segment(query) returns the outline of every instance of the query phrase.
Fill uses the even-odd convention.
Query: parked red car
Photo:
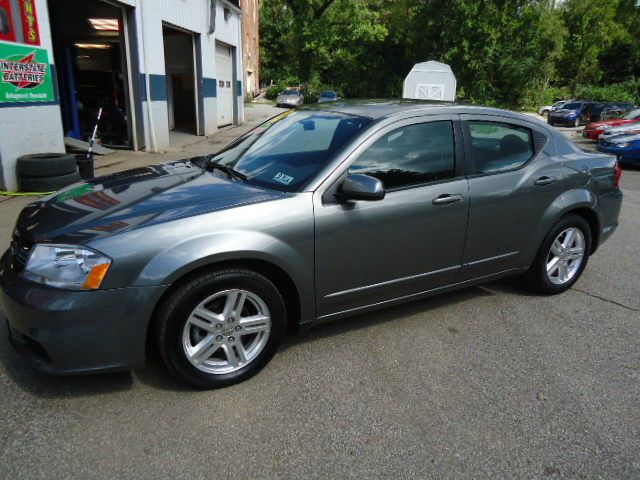
[[[588,123],[583,131],[583,136],[592,140],[598,140],[599,135],[602,134],[605,129],[612,126],[618,126],[633,123],[640,123],[640,109],[636,109],[628,112],[620,118],[612,118],[597,122]]]

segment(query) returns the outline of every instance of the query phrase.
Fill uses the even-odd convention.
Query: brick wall
[[[246,85],[246,92],[256,92],[259,88],[259,71],[260,67],[259,60],[259,14],[260,0],[242,0],[243,16],[242,20],[244,65],[244,85]]]

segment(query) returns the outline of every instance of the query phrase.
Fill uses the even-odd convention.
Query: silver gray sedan
[[[298,89],[286,89],[277,96],[276,101],[276,107],[294,108],[298,108],[302,106],[304,102],[302,91]]]
[[[0,267],[0,300],[10,326],[10,339],[15,348],[38,367],[55,374],[129,369],[144,364],[148,346],[156,344],[169,370],[183,382],[201,388],[223,387],[249,378],[270,361],[286,331],[306,328],[324,322],[519,273],[540,294],[559,294],[570,288],[582,274],[591,255],[616,230],[621,203],[620,171],[613,156],[585,153],[554,129],[530,117],[503,110],[464,105],[391,101],[360,103],[329,103],[326,107],[286,112],[254,129],[217,154],[132,170],[73,185],[27,206],[18,219],[10,249],[2,257]]]

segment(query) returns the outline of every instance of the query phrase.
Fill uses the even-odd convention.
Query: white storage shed
[[[402,98],[411,99],[454,101],[456,94],[456,79],[449,65],[435,61],[429,61],[415,64],[405,79]]]

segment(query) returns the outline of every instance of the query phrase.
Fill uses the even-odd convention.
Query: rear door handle
[[[459,202],[463,200],[463,196],[459,194],[443,194],[433,199],[432,203],[435,205],[443,205],[455,203]]]
[[[543,176],[538,179],[534,182],[535,185],[540,186],[544,186],[552,184],[556,182],[558,178],[554,177]]]

